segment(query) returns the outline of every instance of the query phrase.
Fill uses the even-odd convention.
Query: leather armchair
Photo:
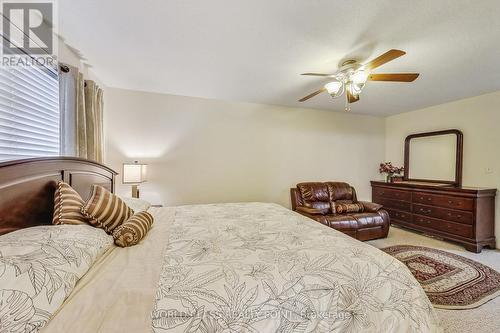
[[[297,184],[297,187],[291,189],[291,198],[293,210],[318,222],[340,231],[359,240],[368,240],[387,237],[390,223],[390,219],[388,214],[381,205],[372,202],[358,201],[355,189],[347,183],[337,182],[312,182]],[[338,213],[340,204],[348,209],[348,213]]]

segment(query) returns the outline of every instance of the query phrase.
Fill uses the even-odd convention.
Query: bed
[[[129,248],[107,247],[95,255],[95,260],[75,284],[62,305],[46,316],[46,321],[33,331],[57,332],[301,332],[441,332],[436,315],[422,288],[404,265],[378,250],[275,204],[261,203],[231,203],[158,208],[149,208],[156,222],[141,244]],[[70,158],[46,158],[0,163],[0,234],[0,238],[13,240],[19,231],[28,228],[44,228],[46,234],[57,228],[50,225],[55,181],[65,180],[86,199],[92,184],[99,184],[113,191],[116,173],[107,167],[88,161]],[[0,333],[5,305],[5,299],[0,301]],[[3,286],[0,278],[0,298]]]

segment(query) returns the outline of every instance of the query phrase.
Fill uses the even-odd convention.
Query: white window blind
[[[31,66],[14,66],[10,67],[0,66],[0,161],[31,157],[52,156],[59,155],[60,145],[59,85],[57,74],[43,67]]]

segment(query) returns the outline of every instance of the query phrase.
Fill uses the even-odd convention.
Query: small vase
[[[392,183],[392,180],[393,174],[387,174],[386,178],[386,182],[388,183]]]

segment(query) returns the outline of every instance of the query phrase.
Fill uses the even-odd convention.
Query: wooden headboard
[[[11,161],[0,163],[0,235],[16,230],[34,226],[51,224],[54,206],[54,193],[57,182],[61,180],[71,185],[86,201],[89,197],[92,184],[98,184],[114,192],[116,172],[105,166],[95,162],[82,159],[66,157],[37,158]]]

